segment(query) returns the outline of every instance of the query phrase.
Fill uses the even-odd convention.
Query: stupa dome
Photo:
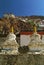
[[[41,36],[38,34],[36,33],[38,32],[34,33],[30,36],[30,42],[32,43],[36,42],[37,43],[41,42]]]

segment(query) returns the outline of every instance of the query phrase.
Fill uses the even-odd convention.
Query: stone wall
[[[44,65],[44,55],[39,55],[27,54],[21,54],[19,55],[0,55],[0,65]]]

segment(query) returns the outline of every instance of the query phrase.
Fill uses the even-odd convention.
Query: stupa
[[[12,30],[8,35],[6,39],[6,40],[3,45],[3,49],[5,50],[6,54],[18,54],[18,50],[19,46],[16,40],[16,36],[13,32],[14,30],[13,29],[13,25],[12,28],[11,26]]]
[[[44,50],[44,44],[42,42],[40,34],[37,33],[37,29],[35,24],[34,26],[34,33],[30,36],[30,40],[29,45],[28,45],[30,50],[33,51],[31,50],[35,51],[39,51]]]

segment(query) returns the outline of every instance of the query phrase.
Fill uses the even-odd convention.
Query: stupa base
[[[29,44],[28,48],[29,46],[29,50],[34,51],[40,51],[44,50],[44,44],[39,43],[41,44],[31,43],[33,44]]]

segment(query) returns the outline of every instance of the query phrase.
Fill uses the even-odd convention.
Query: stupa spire
[[[37,28],[35,24],[33,27],[34,29],[35,34],[37,32]]]
[[[14,33],[14,30],[12,25],[11,32]]]
[[[14,27],[12,25],[10,28],[10,33],[14,33]]]

